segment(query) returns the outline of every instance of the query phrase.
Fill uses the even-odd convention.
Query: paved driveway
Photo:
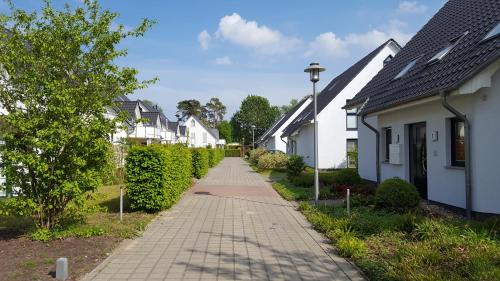
[[[255,172],[240,158],[226,158],[219,166],[211,170],[206,178],[198,182],[180,202],[152,223],[142,237],[125,243],[102,264],[83,280],[274,280],[363,280],[358,271],[348,262],[334,254],[324,237],[317,233],[299,212],[289,203],[281,198],[263,178]]]

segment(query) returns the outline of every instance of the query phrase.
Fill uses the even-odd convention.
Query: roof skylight
[[[433,56],[428,62],[428,64],[431,64],[436,62],[440,60],[448,54],[461,40],[464,37],[468,34],[468,31],[459,36],[454,38],[455,39],[450,40],[449,44]]]
[[[495,37],[500,34],[500,21],[493,29],[489,31],[483,39],[483,41]]]
[[[408,73],[411,68],[415,65],[420,58],[422,56],[418,57],[409,62],[395,77],[394,80],[401,78],[403,76]]]

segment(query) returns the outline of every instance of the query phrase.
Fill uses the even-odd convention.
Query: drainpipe
[[[381,180],[380,156],[380,134],[378,130],[369,124],[365,121],[365,118],[367,114],[362,113],[365,106],[369,101],[370,98],[367,98],[358,111],[358,116],[361,116],[361,123],[367,127],[369,129],[375,133],[376,139],[376,178],[377,184],[380,184]]]
[[[449,111],[453,114],[459,119],[464,122],[465,136],[464,142],[465,156],[465,163],[464,167],[465,171],[465,184],[466,206],[466,215],[469,220],[472,218],[472,188],[471,165],[471,150],[470,146],[471,140],[470,127],[470,123],[465,114],[463,114],[449,104],[446,99],[447,93],[443,91],[440,94],[442,105],[445,109]]]
[[[362,114],[364,115],[361,115],[361,123],[364,125],[369,129],[375,133],[376,137],[376,172],[377,184],[380,184],[381,180],[380,161],[380,134],[378,130],[369,124],[365,121],[366,114]]]

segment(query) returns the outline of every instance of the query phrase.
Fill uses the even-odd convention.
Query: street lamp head
[[[319,64],[314,62],[315,63],[310,63],[309,67],[304,70],[304,72],[306,72],[310,74],[310,81],[314,83],[319,81],[319,73],[325,71],[325,68],[321,67]]]
[[[251,128],[254,129],[257,127],[255,125],[251,125]]]

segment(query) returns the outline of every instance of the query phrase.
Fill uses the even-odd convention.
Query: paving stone
[[[358,270],[343,258],[336,256],[321,234],[317,233],[293,205],[281,198],[264,178],[254,171],[240,158],[226,158],[216,167],[210,170],[207,176],[198,182],[174,207],[160,215],[148,228],[143,235],[128,245],[119,248],[106,261],[85,277],[82,281],[115,280],[360,280],[364,280]]]

